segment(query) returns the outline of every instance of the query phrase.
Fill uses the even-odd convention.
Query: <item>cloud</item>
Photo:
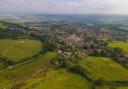
[[[128,14],[127,10],[128,6],[128,0],[0,0],[0,12],[25,12],[42,13],[50,13],[67,14],[88,14],[92,13],[99,14]]]

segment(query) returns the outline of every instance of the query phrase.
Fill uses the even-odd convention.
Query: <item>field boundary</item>
[[[1,73],[10,69],[12,69],[25,64],[35,61],[35,59],[37,59],[41,56],[43,55],[40,55],[36,57],[31,59],[18,64],[14,65],[15,66],[10,66],[7,68],[0,71],[0,73]]]

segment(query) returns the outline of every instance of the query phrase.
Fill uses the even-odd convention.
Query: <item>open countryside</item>
[[[48,53],[45,55],[40,57],[36,60],[32,62],[21,65],[14,68],[5,70],[5,71],[0,73],[0,77],[1,81],[0,79],[1,84],[0,82],[0,88],[5,88],[9,89],[13,86],[14,82],[15,82],[22,79],[22,78],[26,78],[24,77],[31,75],[38,70],[39,70],[49,65],[50,67],[49,62],[49,61],[55,57],[56,57],[56,54],[54,53]],[[26,69],[30,68],[29,69],[29,70]]]
[[[117,47],[122,49],[123,51],[128,52],[128,41],[113,41],[111,42],[110,42],[109,46],[111,47],[115,47],[116,48]]]
[[[128,70],[124,68],[119,64],[116,63],[116,62],[109,58],[99,57],[88,57],[88,58],[83,60],[82,62],[81,60],[81,66],[87,71],[88,75],[89,76],[93,79],[95,80],[100,79],[102,79],[108,81],[113,81],[124,80],[128,80],[128,76],[127,73],[128,75]],[[120,76],[121,75],[123,76]]]
[[[108,0],[104,1],[100,0],[0,0],[0,89],[128,89],[128,14],[127,10],[128,6],[128,0]]]
[[[33,40],[28,40],[23,39],[19,40],[0,40],[0,53],[1,57],[9,58],[7,59],[14,62],[17,62],[25,60],[32,57],[33,56],[34,56],[40,52],[43,46],[43,44],[41,42]]]
[[[25,86],[20,89],[32,88],[34,85],[38,85],[33,89],[38,89],[36,88],[40,89],[44,88],[45,89],[51,89],[51,87],[52,85],[52,89],[91,89],[91,87],[88,81],[87,80],[82,78],[81,76],[73,74],[74,73],[70,73],[64,70],[56,70],[49,72],[46,77],[43,77],[33,78],[25,82],[26,84]],[[82,83],[80,83],[76,82],[78,81]],[[69,83],[70,81],[70,85]],[[49,86],[50,84],[51,86]]]

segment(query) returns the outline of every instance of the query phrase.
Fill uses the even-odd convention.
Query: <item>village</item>
[[[17,26],[10,25],[9,29],[17,30],[27,34],[33,34],[43,37],[48,37],[49,39],[49,44],[53,44],[56,49],[56,51],[60,54],[64,54],[62,55],[72,57],[76,56],[83,57],[90,55],[93,51],[97,51],[99,52],[107,46],[103,47],[98,46],[98,44],[94,42],[96,41],[94,40],[101,41],[107,41],[121,39],[119,40],[123,39],[124,41],[123,36],[119,35],[121,34],[116,33],[112,33],[109,29],[97,27],[92,27],[84,26],[84,24],[78,24],[75,27],[76,23],[70,22],[50,21],[46,21],[48,22],[26,22],[20,26],[15,25]],[[127,53],[124,53],[124,56],[127,57]],[[87,45],[89,47],[90,45],[90,48],[87,49]]]

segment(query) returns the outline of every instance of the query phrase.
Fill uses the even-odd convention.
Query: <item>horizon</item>
[[[6,16],[11,15],[15,15],[19,16],[26,15],[32,15],[30,16],[37,15],[52,15],[65,16],[128,16],[128,14],[98,14],[94,13],[92,14],[88,13],[84,14],[79,14],[75,13],[77,14],[73,14],[67,13],[69,14],[65,13],[67,14],[63,13],[41,13],[27,12],[12,12],[14,13],[10,12],[12,13],[8,12],[0,12],[0,16],[3,16],[1,15],[5,16],[8,15]]]

